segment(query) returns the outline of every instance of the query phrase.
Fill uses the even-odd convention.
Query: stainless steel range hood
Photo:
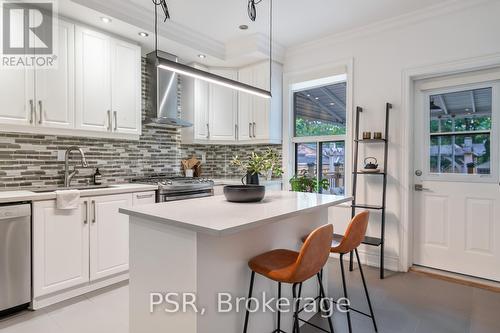
[[[160,68],[158,65],[161,59],[166,59],[177,62],[178,58],[176,56],[158,50],[158,55],[153,51],[147,55],[147,70],[150,78],[149,91],[151,102],[151,109],[146,116],[146,124],[173,127],[191,127],[193,124],[187,121],[183,120],[179,112],[178,75],[171,71]]]

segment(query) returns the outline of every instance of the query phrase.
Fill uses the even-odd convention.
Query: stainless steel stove
[[[159,185],[156,196],[156,202],[164,202],[211,196],[214,194],[213,189],[214,184],[213,180],[205,178],[168,177],[166,176],[151,176],[153,177],[137,178],[132,180],[134,183]]]

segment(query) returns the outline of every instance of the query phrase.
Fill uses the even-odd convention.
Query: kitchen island
[[[258,203],[231,203],[226,201],[224,196],[218,196],[120,209],[120,212],[130,216],[130,332],[135,333],[178,332],[191,333],[242,332],[245,308],[242,301],[239,312],[235,311],[237,297],[247,297],[250,276],[247,261],[254,256],[276,248],[300,249],[301,243],[300,238],[319,226],[328,223],[328,207],[351,201],[350,197],[278,191],[268,193],[263,201]],[[180,311],[173,313],[166,312],[174,309],[174,305],[161,302],[160,296],[169,293],[192,293],[196,295],[197,313],[189,304],[186,311],[182,311],[182,301]],[[275,313],[255,313],[250,316],[249,333],[274,330]],[[261,299],[263,291],[270,297],[275,297],[278,285],[257,275],[254,296]],[[218,312],[218,293],[231,294],[233,311],[226,313]],[[304,284],[304,296],[317,296],[317,282],[313,279]],[[291,332],[291,314],[284,314],[283,319],[283,329]],[[283,296],[291,297],[291,287],[284,285]],[[182,296],[169,295],[169,300],[179,300]],[[186,301],[190,301],[192,297],[186,294]],[[228,309],[226,304],[221,310]],[[221,296],[225,301],[227,296]]]

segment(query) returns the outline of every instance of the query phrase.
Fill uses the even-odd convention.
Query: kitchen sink
[[[40,187],[32,189],[29,190],[36,193],[44,193],[53,192],[59,190],[78,190],[83,191],[88,190],[103,189],[111,187],[107,185],[91,185],[87,186],[81,186],[61,187]]]

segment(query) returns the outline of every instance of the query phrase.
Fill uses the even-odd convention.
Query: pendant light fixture
[[[272,98],[271,89],[272,57],[272,0],[269,0],[270,4],[270,53],[269,57],[270,65],[270,71],[269,75],[270,81],[269,91],[262,89],[234,80],[230,79],[189,66],[167,59],[156,56],[156,65],[159,68],[171,71],[178,74],[202,80],[214,84],[255,95],[264,98]],[[155,7],[155,51],[157,56],[158,52],[158,15],[157,10],[160,5],[165,15],[164,22],[171,18],[166,1],[167,0],[152,0]]]

